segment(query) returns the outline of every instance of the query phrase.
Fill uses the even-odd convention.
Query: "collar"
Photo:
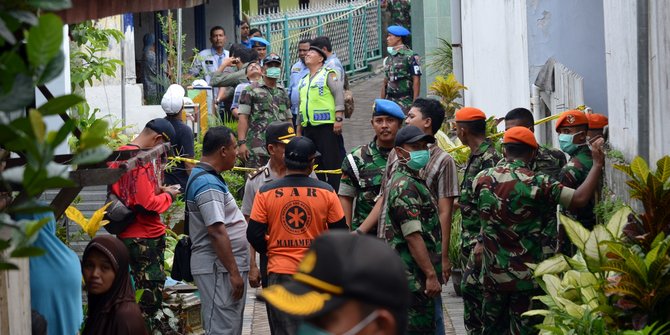
[[[472,156],[479,156],[486,152],[493,144],[491,140],[492,139],[486,138],[479,146],[476,152],[472,153]]]
[[[382,157],[387,159],[391,150],[393,149],[393,147],[389,148],[383,148],[378,146],[376,142],[377,137],[375,136],[372,141],[368,144],[368,148],[370,149],[368,154],[369,156],[373,156],[375,152],[379,153]]]
[[[226,52],[225,48],[222,48],[222,50],[221,54],[217,53],[215,48],[212,47],[211,50],[211,54],[217,56],[225,56],[225,50]]]
[[[213,173],[218,175],[218,173],[212,165],[208,163],[204,162],[198,162],[196,165],[196,167],[198,167],[208,172]]]
[[[515,159],[515,160],[511,162],[505,161],[504,166],[506,166],[512,168],[519,168],[523,167],[528,168],[528,163],[527,165],[524,161],[517,159]]]

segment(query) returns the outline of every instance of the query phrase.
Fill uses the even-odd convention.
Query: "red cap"
[[[588,127],[589,122],[584,112],[577,110],[570,110],[562,113],[560,117],[557,120],[556,126],[556,130],[561,127],[570,127],[582,125],[587,125]]]
[[[538,144],[535,138],[534,133],[527,128],[521,126],[517,126],[509,129],[504,133],[503,143],[518,143],[527,145],[532,147],[537,150]]]
[[[608,126],[608,118],[602,114],[598,114],[594,113],[595,114],[587,114],[588,123],[589,125],[589,129],[603,129],[607,124]]]
[[[482,110],[472,107],[463,107],[455,113],[455,121],[459,122],[460,121],[466,121],[485,120],[486,116]]]

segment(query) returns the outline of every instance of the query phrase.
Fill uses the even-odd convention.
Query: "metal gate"
[[[381,13],[378,0],[359,0],[348,2],[338,2],[327,4],[314,4],[306,8],[280,12],[271,12],[250,17],[250,26],[260,29],[265,37],[271,44],[268,48],[268,53],[273,52],[279,54],[283,60],[284,79],[290,76],[290,66],[298,60],[297,45],[300,40],[306,38],[314,38],[318,36],[326,36],[330,38],[335,53],[349,74],[367,69],[369,62],[381,58]]]

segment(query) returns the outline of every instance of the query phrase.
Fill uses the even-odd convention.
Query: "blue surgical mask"
[[[299,327],[297,331],[297,335],[335,335],[308,322],[303,322]],[[350,329],[341,335],[356,335],[368,325],[377,318],[379,312],[375,310],[362,320]]]
[[[585,144],[574,144],[573,142],[575,134],[576,135],[581,133],[580,131],[579,133],[571,134],[559,134],[559,135],[558,139],[561,150],[570,155],[571,155],[579,149],[579,147],[583,146]]]
[[[277,67],[271,67],[266,69],[266,76],[269,78],[273,78],[275,79],[280,78],[281,74],[281,68]]]
[[[394,47],[389,46],[388,48],[387,46],[387,51],[391,56],[395,56],[398,52]]]

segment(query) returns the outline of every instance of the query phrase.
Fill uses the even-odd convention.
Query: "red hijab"
[[[82,258],[84,262],[90,254],[91,250],[95,249],[108,257],[114,269],[115,277],[111,288],[103,294],[88,294],[88,311],[82,335],[131,334],[147,334],[141,310],[135,301],[135,294],[130,282],[129,270],[129,252],[123,243],[115,237],[109,236],[99,236],[90,241],[85,250]]]

